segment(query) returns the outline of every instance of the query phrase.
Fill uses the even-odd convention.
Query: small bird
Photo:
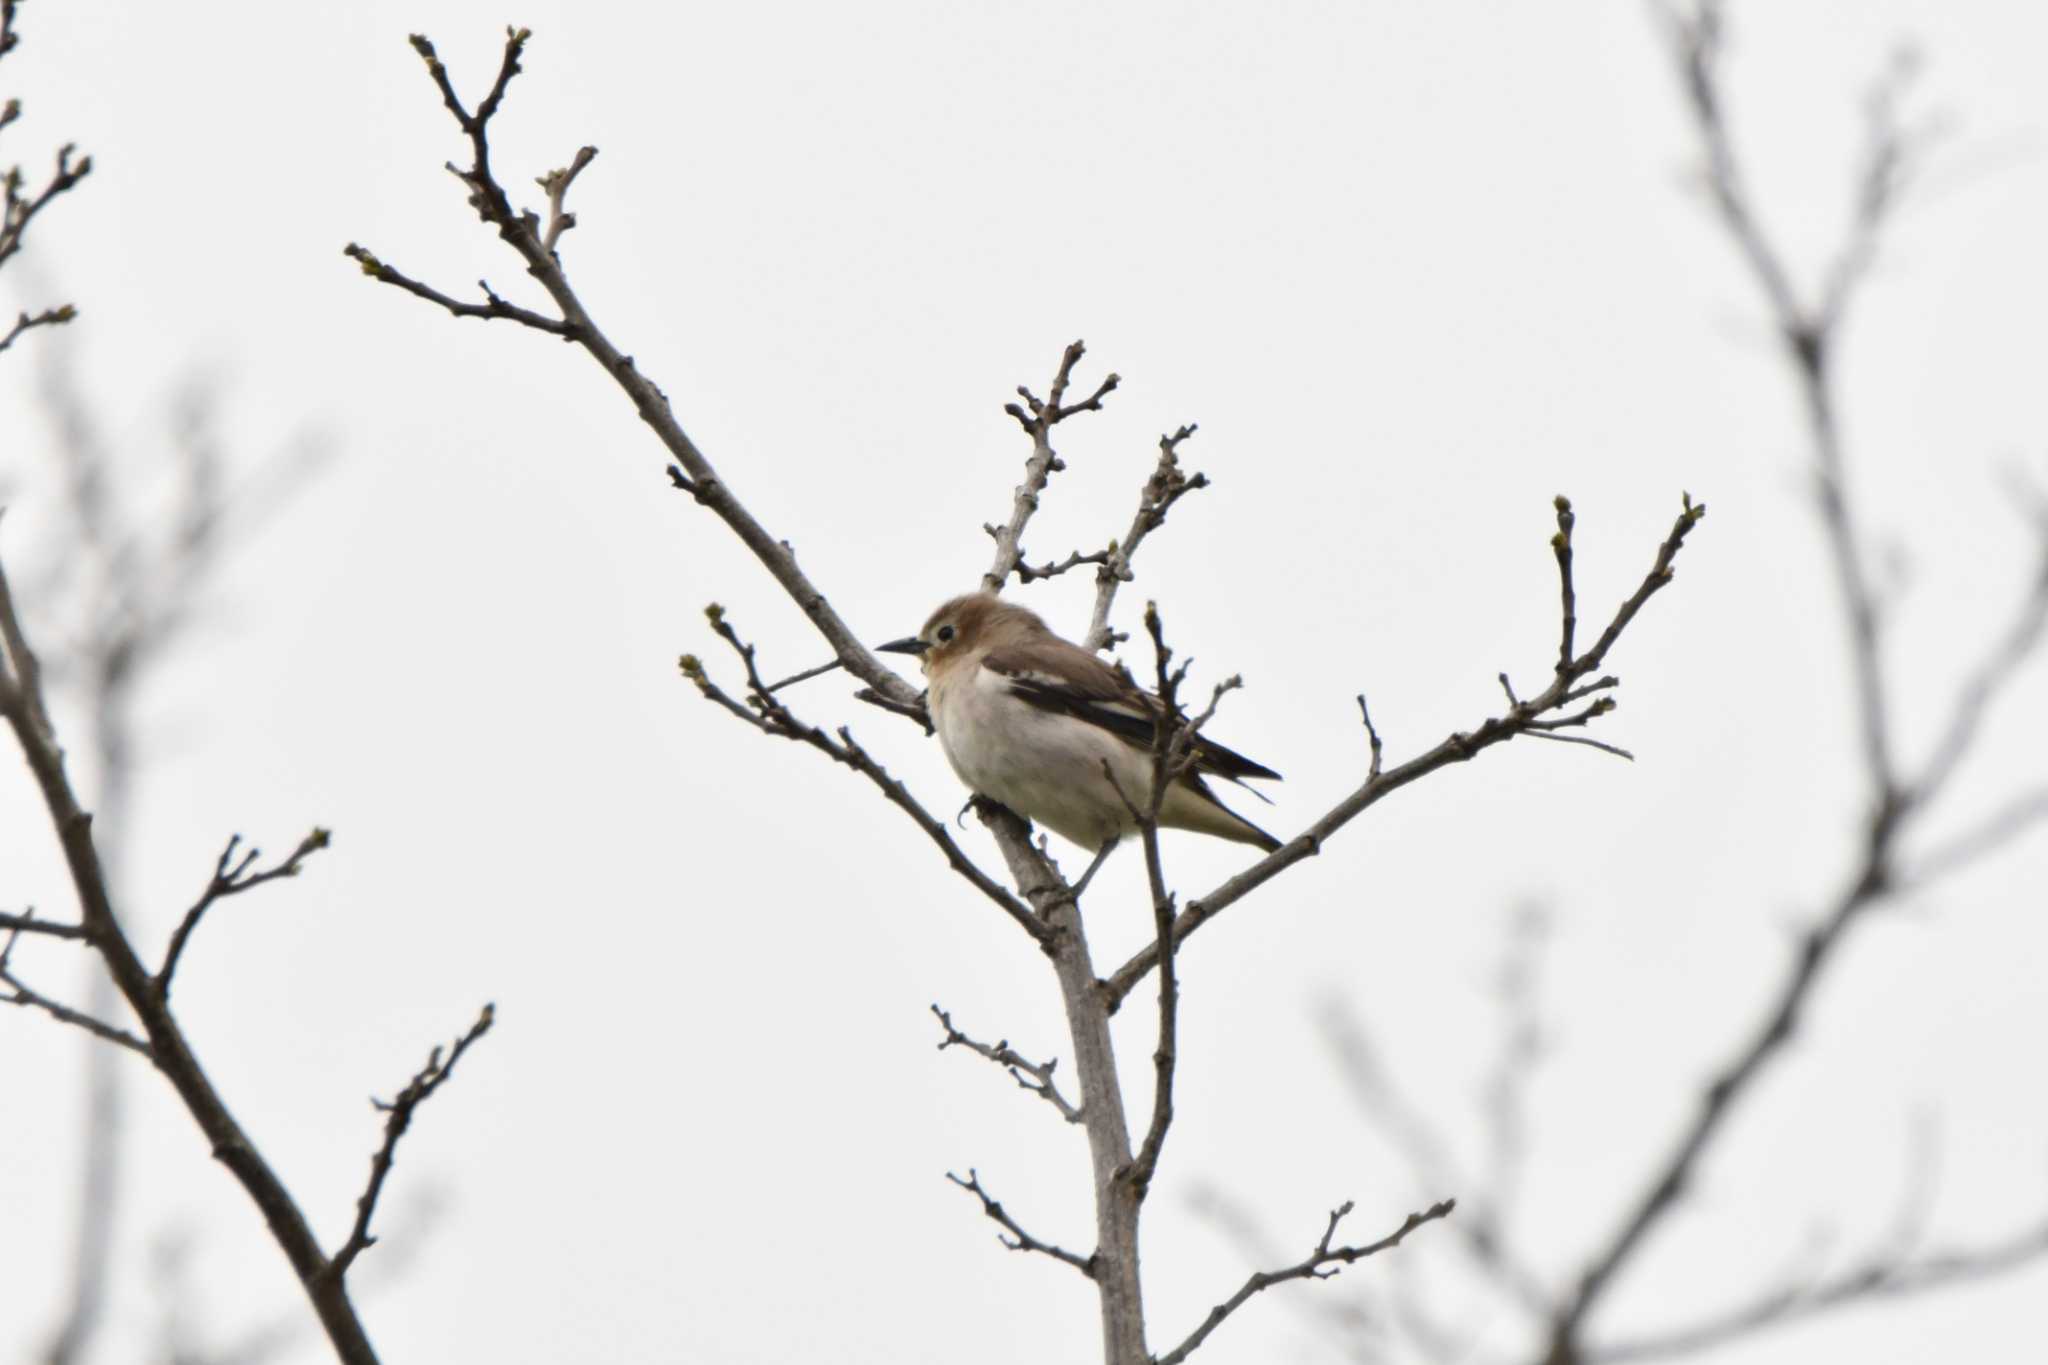
[[[985,592],[955,597],[934,611],[918,635],[880,645],[879,650],[918,656],[928,687],[928,708],[942,746],[956,773],[970,789],[1042,824],[1101,857],[1138,826],[1126,801],[1144,810],[1151,798],[1155,718],[1163,711],[1159,699],[1136,686],[1128,672],[1057,636],[1037,614]],[[1204,833],[1274,851],[1281,842],[1225,807],[1202,780],[1209,773],[1243,785],[1245,779],[1279,779],[1279,774],[1197,733],[1192,740],[1193,763],[1171,785],[1160,808],[1159,825]]]

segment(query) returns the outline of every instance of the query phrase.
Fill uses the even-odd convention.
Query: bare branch
[[[1765,297],[1798,380],[1813,452],[1819,509],[1847,631],[1862,760],[1871,795],[1859,859],[1816,924],[1803,934],[1761,1021],[1705,1086],[1698,1109],[1685,1121],[1611,1238],[1590,1261],[1574,1293],[1552,1315],[1550,1359],[1581,1359],[1587,1317],[1662,1220],[1678,1205],[1734,1107],[1794,1037],[1824,971],[1859,918],[1898,888],[1892,865],[1901,828],[1925,802],[1898,774],[1879,628],[1879,604],[1867,570],[1864,538],[1850,502],[1830,363],[1846,306],[1896,202],[1905,151],[1894,114],[1895,84],[1876,96],[1855,218],[1814,308],[1801,305],[1779,252],[1759,226],[1724,120],[1719,80],[1721,5],[1705,0],[1689,13],[1669,12],[1673,50],[1703,149],[1714,207]],[[1921,786],[1937,790],[1970,743],[1983,706],[2010,666],[2004,654],[2028,649],[2039,628],[2023,610],[2015,628],[1965,691]]]
[[[0,712],[14,733],[37,784],[80,903],[81,920],[120,993],[144,1026],[146,1039],[124,1036],[109,1039],[145,1053],[177,1092],[217,1158],[242,1185],[293,1268],[342,1365],[377,1365],[377,1355],[345,1291],[326,1274],[329,1262],[292,1194],[236,1120],[204,1071],[146,967],[121,928],[93,836],[91,816],[80,806],[66,774],[61,746],[49,722],[33,653],[23,635],[4,571],[0,573],[0,644],[4,644],[4,667],[0,667]]]
[[[1188,493],[1209,486],[1206,474],[1185,475],[1179,467],[1177,453],[1180,445],[1198,430],[1193,423],[1159,439],[1159,458],[1141,493],[1138,508],[1123,539],[1110,543],[1107,559],[1096,572],[1097,589],[1089,630],[1082,643],[1096,652],[1111,647],[1120,637],[1107,624],[1119,586],[1134,579],[1131,562],[1142,542],[1152,532],[1163,525],[1172,506]]]
[[[317,827],[307,834],[289,857],[267,869],[251,870],[262,852],[252,847],[237,858],[241,835],[233,834],[217,861],[215,871],[202,895],[188,910],[170,939],[162,966],[155,975],[154,987],[159,999],[167,999],[175,969],[190,938],[204,914],[215,902],[281,878],[295,877],[306,858],[331,845],[331,832]]]
[[[1919,858],[1909,869],[1894,878],[1899,887],[1924,886],[1978,859],[1997,852],[2038,824],[2048,822],[2048,786],[2024,794],[2008,802],[1980,821]]]
[[[425,1064],[389,1103],[372,1098],[372,1105],[386,1115],[384,1140],[372,1158],[370,1179],[357,1202],[357,1214],[349,1236],[321,1272],[323,1279],[338,1285],[357,1257],[376,1242],[369,1229],[385,1182],[394,1164],[397,1145],[408,1129],[418,1108],[449,1079],[461,1056],[494,1025],[494,1006],[486,1003],[473,1025],[448,1048],[444,1059],[442,1047],[436,1045]]]
[[[38,191],[23,194],[20,167],[10,167],[0,179],[0,188],[4,188],[4,210],[0,210],[0,267],[20,251],[31,222],[58,197],[72,189],[91,172],[93,164],[90,155],[74,160],[75,144],[66,144],[58,150],[50,177]]]
[[[1376,779],[1380,776],[1383,764],[1383,746],[1381,738],[1371,720],[1365,696],[1361,692],[1356,698],[1362,721],[1368,737],[1370,756],[1368,780]]]
[[[1056,424],[1081,411],[1100,411],[1102,399],[1119,385],[1119,376],[1109,373],[1089,398],[1071,406],[1062,405],[1075,366],[1085,354],[1085,344],[1078,340],[1066,347],[1045,403],[1024,388],[1018,388],[1030,411],[1011,403],[1004,410],[1014,417],[1032,439],[1032,452],[1026,462],[1024,481],[1016,489],[1010,518],[1004,526],[987,528],[997,547],[994,562],[982,580],[983,591],[999,592],[1014,571],[1025,584],[1035,577],[1049,577],[1073,564],[1041,571],[1027,571],[1022,548],[1022,532],[1038,508],[1038,500],[1052,474],[1065,468],[1051,445],[1051,430]]]
[[[570,337],[570,328],[566,322],[508,302],[494,292],[482,281],[477,282],[485,297],[485,303],[464,303],[404,274],[358,244],[351,243],[344,248],[344,255],[357,261],[367,276],[440,306],[457,318],[505,319],[555,336]]]
[[[430,41],[416,34],[411,41],[425,63],[444,104],[471,143],[472,165],[456,173],[469,192],[471,208],[516,252],[528,272],[548,294],[559,313],[559,321],[532,314],[551,325],[540,327],[581,347],[623,391],[668,452],[673,482],[726,523],[809,619],[844,667],[868,686],[877,705],[914,718],[921,717],[920,691],[881,662],[830,605],[825,595],[799,567],[790,545],[761,526],[681,427],[661,389],[640,372],[632,357],[619,350],[593,321],[545,240],[545,230],[537,213],[515,211],[489,164],[488,126],[519,67],[530,30],[511,29],[493,88],[472,116],[464,106]],[[514,305],[497,302],[484,304],[492,316],[510,316]],[[408,290],[444,307],[445,296]]]
[[[1801,304],[1781,257],[1760,226],[1725,121],[1719,82],[1723,21],[1720,4],[1706,0],[1692,16],[1672,13],[1668,29],[1706,162],[1706,178],[1713,204],[1764,295],[1785,348],[1796,367],[1814,449],[1816,485],[1834,571],[1847,622],[1858,697],[1858,726],[1868,774],[1882,804],[1895,800],[1898,789],[1886,685],[1879,650],[1879,611],[1865,563],[1860,529],[1849,501],[1830,368],[1834,342],[1853,286],[1859,280],[1895,200],[1900,150],[1888,115],[1876,121],[1859,188],[1857,221],[1837,260],[1821,305],[1813,310]]]
[[[147,1042],[128,1031],[42,994],[24,982],[11,966],[11,953],[23,933],[46,934],[54,937],[91,940],[92,934],[83,926],[35,920],[31,912],[22,916],[0,916],[0,928],[7,929],[7,937],[0,945],[0,987],[6,987],[6,994],[0,994],[0,1002],[40,1011],[59,1022],[71,1025],[149,1058],[153,1054]]]
[[[596,147],[586,145],[579,149],[567,167],[557,169],[537,178],[537,183],[549,197],[549,216],[542,245],[551,255],[556,254],[560,236],[575,225],[575,215],[564,210],[565,196],[574,180],[597,155]]]
[[[73,321],[77,314],[74,306],[68,304],[46,309],[34,315],[24,311],[19,314],[17,320],[0,338],[0,353],[12,347],[17,338],[36,327],[61,325]]]
[[[1590,1348],[1580,1357],[1589,1363],[1668,1359],[1719,1347],[1772,1328],[1792,1325],[1830,1311],[1879,1300],[1909,1298],[1961,1285],[1974,1284],[2037,1266],[2048,1254],[2048,1220],[1999,1241],[1915,1257],[1874,1257],[1859,1266],[1807,1283],[1789,1285],[1689,1325]]]
[[[1299,1263],[1274,1271],[1255,1272],[1230,1298],[1213,1307],[1203,1322],[1175,1349],[1157,1358],[1156,1365],[1181,1365],[1221,1323],[1253,1297],[1271,1286],[1297,1279],[1325,1279],[1333,1277],[1345,1265],[1396,1247],[1420,1226],[1447,1217],[1455,1208],[1456,1200],[1446,1199],[1419,1213],[1411,1213],[1395,1231],[1377,1241],[1360,1246],[1332,1246],[1339,1222],[1355,1209],[1350,1200],[1331,1211],[1326,1229],[1313,1251]]]
[[[1174,944],[1178,944],[1232,904],[1297,863],[1318,854],[1328,837],[1386,796],[1443,767],[1469,760],[1485,749],[1520,735],[1548,735],[1545,716],[1561,706],[1579,680],[1597,671],[1621,635],[1651,597],[1673,580],[1673,563],[1689,534],[1705,515],[1706,507],[1685,496],[1682,509],[1641,584],[1617,609],[1595,644],[1558,672],[1545,692],[1510,707],[1507,715],[1489,719],[1473,731],[1454,733],[1420,756],[1382,772],[1375,764],[1364,783],[1282,847],[1187,905],[1174,922]],[[1102,988],[1113,1007],[1158,963],[1157,946],[1142,948],[1105,980]],[[1590,711],[1579,717],[1568,717],[1561,723],[1579,723],[1593,717]]]
[[[824,664],[800,671],[767,686],[765,690],[772,694],[796,683],[842,668],[841,662],[835,659]]]
[[[1083,1257],[1056,1245],[1040,1241],[1026,1232],[982,1186],[975,1169],[971,1168],[966,1180],[951,1172],[947,1172],[947,1179],[974,1195],[981,1201],[985,1215],[1007,1231],[1008,1236],[999,1234],[998,1241],[1010,1250],[1046,1255],[1072,1267],[1088,1278],[1094,1279],[1094,1257]]]
[[[1078,551],[1070,552],[1066,559],[1057,562],[1049,561],[1042,566],[1034,567],[1022,561],[1021,554],[1015,568],[1018,580],[1022,584],[1055,577],[1077,567],[1107,563],[1113,551],[1106,549],[1085,554]]]
[[[934,816],[854,740],[848,727],[840,727],[836,741],[826,731],[799,720],[762,680],[756,668],[754,647],[741,641],[726,618],[722,607],[713,604],[705,610],[713,629],[733,650],[747,670],[748,704],[735,701],[712,681],[698,657],[684,654],[678,662],[682,672],[706,698],[761,732],[804,743],[867,777],[890,802],[906,813],[942,851],[950,866],[1044,947],[1049,946],[1054,932],[1033,911],[982,871],[958,846],[943,821]]]
[[[1561,641],[1556,669],[1561,673],[1569,668],[1574,658],[1574,636],[1577,624],[1571,535],[1576,519],[1568,498],[1560,494],[1554,500],[1558,529],[1552,544],[1559,571],[1561,594]]]
[[[0,929],[8,932],[7,948],[11,947],[16,936],[25,933],[70,940],[89,940],[92,934],[84,924],[36,919],[32,907],[20,915],[0,913]],[[4,962],[4,951],[0,951],[0,962]]]
[[[1935,746],[1923,772],[1908,788],[1908,800],[1923,806],[1936,798],[1973,748],[1988,709],[2039,647],[2048,631],[2048,527],[2042,532],[2041,558],[2027,591],[2008,625],[1966,679],[1952,707],[1944,733]]]
[[[0,172],[0,191],[4,191],[4,202],[0,202],[0,268],[20,251],[32,221],[57,198],[72,189],[92,171],[90,155],[74,161],[75,145],[67,144],[59,149],[50,178],[38,189],[24,191],[24,177],[19,164]],[[77,311],[67,303],[33,313],[21,311],[15,324],[0,339],[0,352],[6,351],[18,337],[37,327],[60,325],[73,320]],[[15,29],[16,0],[0,2],[0,58],[12,51],[21,39]],[[9,98],[0,108],[0,130],[21,117],[21,102]]]
[[[1443,1133],[1432,1124],[1395,1081],[1360,1017],[1339,997],[1326,998],[1315,1012],[1315,1023],[1360,1116],[1379,1131],[1408,1164],[1413,1181],[1421,1188],[1464,1187],[1470,1183],[1451,1157],[1454,1149]]]
[[[1059,1092],[1054,1081],[1057,1058],[1041,1064],[1030,1062],[1012,1049],[1007,1038],[992,1045],[979,1042],[955,1028],[948,1012],[935,1003],[929,1008],[941,1023],[946,1035],[938,1045],[939,1051],[954,1046],[961,1046],[1004,1068],[1020,1087],[1051,1104],[1069,1124],[1079,1124],[1083,1118],[1081,1110],[1067,1101]]]

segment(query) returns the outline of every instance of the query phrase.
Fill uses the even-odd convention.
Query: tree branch
[[[173,974],[193,931],[208,909],[218,901],[280,878],[295,877],[306,858],[331,844],[331,832],[317,827],[302,839],[289,858],[267,869],[251,871],[261,851],[252,847],[237,860],[241,836],[233,834],[217,861],[215,871],[200,899],[190,907],[171,937],[163,963],[154,978],[154,989],[160,999],[168,999]]]
[[[1134,579],[1131,562],[1144,538],[1164,524],[1170,508],[1189,492],[1210,486],[1205,474],[1186,475],[1180,470],[1177,450],[1197,429],[1194,424],[1185,424],[1172,434],[1160,436],[1158,461],[1140,494],[1139,506],[1122,541],[1113,541],[1096,576],[1097,589],[1089,630],[1082,643],[1095,652],[1111,647],[1120,637],[1107,623],[1119,586]]]
[[[921,716],[920,691],[884,665],[832,608],[823,592],[802,572],[789,545],[758,522],[680,426],[663,392],[601,331],[570,284],[549,245],[537,213],[515,211],[489,165],[488,126],[517,72],[530,30],[509,29],[503,58],[491,91],[473,116],[465,109],[431,43],[421,35],[413,38],[444,103],[471,144],[472,165],[456,173],[469,191],[471,208],[514,250],[557,307],[562,330],[554,333],[582,348],[625,393],[673,460],[672,478],[733,531],[810,620],[843,666],[868,686],[878,703],[905,715]],[[566,192],[568,171],[559,185]]]
[[[1836,1275],[1771,1291],[1747,1303],[1686,1325],[1588,1349],[1581,1358],[1591,1363],[1668,1359],[1719,1347],[1775,1327],[1792,1325],[1830,1311],[1883,1299],[1908,1298],[1960,1285],[1976,1283],[2035,1266],[2048,1254],[2048,1223],[2040,1224],[1997,1242],[1914,1257],[1876,1257]]]
[[[1094,1279],[1094,1257],[1083,1257],[1056,1245],[1043,1242],[1028,1234],[981,1185],[976,1171],[970,1167],[969,1177],[964,1179],[949,1171],[946,1178],[976,1196],[982,1204],[985,1215],[1008,1232],[1010,1236],[998,1235],[999,1242],[1010,1250],[1046,1255],[1072,1267],[1088,1278]]]
[[[493,1026],[494,1006],[486,1003],[473,1025],[449,1047],[444,1060],[442,1047],[435,1046],[425,1064],[389,1103],[372,1098],[373,1107],[386,1114],[384,1141],[373,1156],[369,1180],[357,1203],[357,1214],[349,1236],[321,1273],[324,1280],[338,1285],[357,1257],[376,1242],[369,1229],[385,1182],[395,1162],[396,1147],[408,1129],[418,1108],[449,1079],[461,1056]]]
[[[1080,1124],[1083,1120],[1082,1110],[1062,1097],[1054,1081],[1057,1058],[1041,1064],[1030,1062],[1012,1049],[1007,1038],[992,1045],[979,1042],[954,1027],[950,1014],[935,1003],[930,1007],[945,1031],[945,1036],[937,1046],[941,1051],[954,1046],[961,1046],[1004,1068],[1020,1087],[1044,1100],[1055,1108],[1068,1124]]]
[[[376,1365],[377,1356],[342,1284],[326,1275],[328,1260],[289,1190],[233,1116],[201,1066],[168,1005],[119,923],[93,836],[91,816],[80,807],[65,770],[63,756],[42,698],[37,663],[21,628],[4,570],[0,570],[0,713],[14,733],[36,781],[80,903],[81,920],[120,993],[143,1026],[147,1039],[113,1037],[109,1039],[144,1052],[171,1084],[208,1141],[214,1156],[234,1175],[264,1217],[272,1235],[295,1271],[342,1365]]]
[[[719,605],[713,604],[705,610],[713,629],[741,659],[747,675],[747,704],[742,704],[720,689],[695,655],[683,655],[679,661],[680,669],[706,699],[762,732],[806,744],[867,777],[893,805],[904,811],[944,853],[950,866],[1045,948],[1050,946],[1055,932],[1033,911],[982,871],[957,845],[943,821],[934,816],[854,740],[848,727],[839,728],[837,742],[822,729],[799,720],[763,681],[756,668],[754,647],[741,641]]]
[[[62,938],[90,940],[92,936],[82,925],[62,924],[36,920],[31,913],[23,916],[0,916],[0,928],[7,929],[7,937],[0,945],[0,986],[7,987],[7,993],[0,996],[0,1002],[41,1011],[59,1022],[75,1026],[101,1039],[129,1049],[146,1058],[153,1056],[149,1044],[128,1031],[83,1011],[77,1010],[40,993],[21,979],[11,966],[11,954],[22,933],[33,933]]]
[[[38,314],[32,315],[26,311],[20,312],[16,321],[0,338],[0,352],[6,351],[23,334],[39,326],[50,326],[67,324],[76,318],[76,309],[71,305],[65,305],[45,309]]]
[[[1378,745],[1374,745],[1375,766],[1364,783],[1282,847],[1187,905],[1174,922],[1173,940],[1176,946],[1229,906],[1299,862],[1318,854],[1329,836],[1388,795],[1441,768],[1469,760],[1487,748],[1524,734],[1542,734],[1546,716],[1566,704],[1566,698],[1610,684],[1608,678],[1575,693],[1575,684],[1595,672],[1646,602],[1673,579],[1673,563],[1689,534],[1705,515],[1706,507],[1687,497],[1669,535],[1660,545],[1651,568],[1634,592],[1619,606],[1593,646],[1556,671],[1549,686],[1538,696],[1512,704],[1506,715],[1488,719],[1472,732],[1456,732],[1420,756],[1386,770],[1377,769]],[[1102,983],[1113,1009],[1160,960],[1156,944],[1138,951]],[[1578,723],[1594,716],[1590,711],[1563,723]],[[1369,738],[1377,738],[1367,718]],[[1567,502],[1559,515],[1570,512]]]
[[[1892,864],[1901,829],[1925,805],[1900,778],[1895,755],[1877,599],[1866,569],[1863,536],[1846,491],[1846,459],[1837,422],[1831,359],[1853,286],[1861,278],[1896,200],[1905,150],[1891,106],[1896,93],[1879,95],[1860,177],[1856,217],[1814,308],[1801,304],[1778,251],[1759,226],[1725,122],[1720,87],[1722,12],[1718,0],[1702,0],[1690,14],[1670,13],[1672,50],[1699,134],[1712,203],[1764,296],[1797,378],[1812,443],[1819,509],[1847,631],[1862,760],[1871,795],[1858,859],[1817,924],[1803,935],[1758,1027],[1705,1086],[1698,1109],[1681,1127],[1671,1147],[1550,1324],[1549,1360],[1557,1365],[1580,1361],[1587,1317],[1659,1223],[1678,1205],[1734,1107],[1793,1038],[1823,973],[1863,913],[1897,890]],[[1930,794],[1946,774],[1944,754],[1968,748],[1977,708],[1967,687],[1957,720],[1929,770]]]
[[[1339,1223],[1355,1209],[1351,1200],[1331,1211],[1326,1229],[1313,1251],[1299,1263],[1278,1270],[1255,1272],[1230,1298],[1213,1307],[1203,1322],[1177,1348],[1157,1358],[1156,1365],[1181,1365],[1222,1322],[1260,1292],[1275,1285],[1298,1279],[1329,1279],[1339,1272],[1341,1267],[1399,1246],[1408,1236],[1423,1225],[1447,1217],[1455,1208],[1456,1200],[1446,1199],[1419,1213],[1411,1213],[1395,1231],[1377,1241],[1360,1246],[1331,1246]]]
[[[1000,592],[1013,572],[1027,584],[1035,577],[1050,577],[1077,562],[1039,572],[1025,568],[1021,534],[1038,507],[1038,499],[1053,473],[1066,468],[1051,446],[1051,428],[1080,411],[1100,411],[1102,399],[1121,382],[1115,373],[1108,374],[1089,398],[1071,406],[1062,405],[1074,368],[1085,353],[1085,344],[1078,339],[1066,348],[1044,403],[1021,385],[1017,391],[1029,407],[1029,412],[1013,402],[1003,409],[1017,420],[1031,438],[1033,451],[1026,463],[1024,481],[1016,489],[1010,517],[1006,525],[986,527],[997,547],[994,562],[980,584],[985,592]]]

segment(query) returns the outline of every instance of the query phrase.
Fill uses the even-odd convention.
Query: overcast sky
[[[944,1172],[972,1167],[1034,1233],[1084,1247],[1091,1227],[1084,1142],[985,1063],[935,1048],[934,1000],[973,1033],[1066,1058],[1055,985],[1038,956],[851,774],[735,725],[676,677],[677,653],[719,654],[699,610],[719,600],[779,675],[826,657],[799,615],[717,521],[666,485],[662,450],[584,355],[509,325],[459,321],[365,279],[340,253],[351,240],[458,295],[479,277],[528,302],[532,287],[441,166],[466,150],[405,38],[425,30],[472,98],[489,82],[508,20],[536,31],[493,146],[514,193],[591,142],[563,260],[603,328],[656,381],[733,487],[872,640],[899,637],[982,573],[1028,446],[1000,406],[1086,337],[1082,382],[1124,376],[1106,410],[1060,428],[1066,462],[1026,540],[1034,561],[1096,547],[1127,524],[1160,432],[1199,421],[1182,459],[1212,479],[1143,550],[1120,623],[1156,598],[1199,683],[1243,673],[1212,733],[1287,774],[1261,824],[1290,836],[1362,779],[1361,690],[1397,760],[1495,712],[1500,670],[1535,687],[1556,647],[1551,496],[1576,500],[1582,617],[1602,616],[1636,584],[1688,491],[1712,513],[1614,659],[1623,705],[1601,733],[1639,758],[1520,742],[1398,794],[1185,952],[1180,1115],[1144,1229],[1153,1347],[1170,1347],[1253,1266],[1199,1195],[1242,1203],[1291,1261],[1346,1197],[1369,1238],[1432,1198],[1346,1095],[1317,1019],[1335,1003],[1366,1026],[1461,1168],[1485,1164],[1481,1093],[1501,1032],[1491,985],[1517,906],[1546,907],[1548,1057],[1532,1083],[1529,1173],[1513,1234],[1548,1281],[1567,1284],[1619,1218],[1855,853],[1858,787],[1848,682],[1795,398],[1753,289],[1691,188],[1692,137],[1651,11],[1633,3],[585,5],[40,3],[0,81],[28,110],[0,150],[34,169],[64,139],[96,160],[4,281],[7,308],[72,299],[81,317],[0,357],[7,555],[52,555],[52,437],[35,386],[60,349],[147,507],[179,393],[210,383],[237,471],[319,438],[334,452],[321,478],[237,555],[149,699],[123,914],[157,944],[235,830],[280,853],[315,823],[337,835],[303,878],[221,906],[180,968],[178,1005],[210,1072],[332,1243],[344,1237],[388,1094],[491,999],[500,1021],[407,1138],[384,1210],[403,1275],[357,1296],[387,1361],[1036,1362],[1090,1359],[1098,1340],[1092,1291],[1060,1265],[1010,1254]],[[1887,555],[1903,742],[1923,754],[1962,670],[2017,595],[2031,560],[2006,473],[2047,474],[2048,16],[2026,4],[1776,2],[1736,6],[1728,98],[1770,225],[1810,281],[1844,221],[1863,90],[1902,37],[1925,57],[1913,109],[1941,116],[1946,139],[1861,298],[1841,364],[1852,477]],[[1918,1151],[1939,1151],[1932,1243],[2009,1233],[2048,1210],[2048,1103],[2039,1074],[2048,840],[2039,839],[1867,924],[1826,985],[1797,1053],[1752,1095],[1692,1197],[1610,1301],[1595,1340],[1733,1302],[1786,1267],[1849,1261],[1894,1219]],[[160,1247],[184,1248],[184,1317],[207,1346],[306,1311],[281,1257],[159,1079],[138,1064],[114,1318],[97,1361],[149,1360],[166,1311]],[[67,1283],[83,1037],[14,1013],[0,1023],[0,1357],[28,1358]],[[1745,1363],[2033,1359],[2046,1280],[2042,1269],[1961,1295],[1833,1317],[1726,1354]],[[1461,1296],[1455,1237],[1430,1228],[1396,1257],[1253,1303],[1202,1350],[1211,1365],[1344,1359],[1312,1307],[1418,1275],[1493,1349],[1527,1341],[1507,1307]],[[808,719],[847,724],[937,812],[965,799],[936,746],[826,677],[791,694]],[[2037,663],[1958,782],[1950,829],[2040,776],[2048,735]],[[25,776],[0,770],[0,908],[67,911],[69,893]],[[1089,897],[1098,959],[1119,960],[1151,931],[1129,854]],[[1166,844],[1177,883],[1197,895],[1252,856],[1180,835]],[[39,942],[16,958],[47,989],[77,994],[77,955]],[[1070,634],[1086,624],[1080,576],[1025,595]],[[1150,1011],[1130,1010],[1118,1040],[1140,1096]]]

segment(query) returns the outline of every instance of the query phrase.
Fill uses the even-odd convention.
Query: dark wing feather
[[[1070,643],[1054,638],[991,650],[982,665],[1006,679],[1012,694],[1040,709],[1069,715],[1112,732],[1140,747],[1149,747],[1154,741],[1155,721],[1162,705],[1157,698],[1136,687],[1125,673]],[[1194,738],[1196,771],[1213,773],[1238,783],[1246,779],[1280,779],[1280,774],[1198,733]]]

